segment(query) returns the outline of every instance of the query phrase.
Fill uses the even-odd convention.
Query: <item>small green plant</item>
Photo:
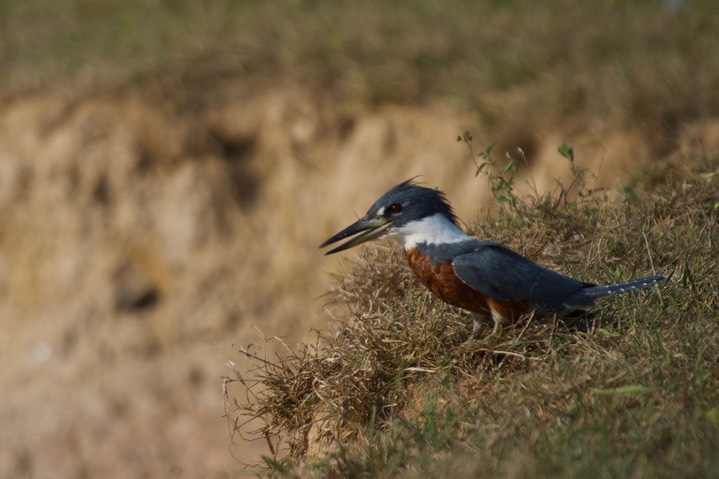
[[[565,185],[558,182],[558,190],[554,193],[540,195],[536,188],[530,184],[530,191],[529,202],[523,201],[516,188],[517,174],[523,165],[527,165],[528,161],[521,148],[516,149],[521,155],[521,159],[517,159],[507,152],[506,161],[501,163],[491,155],[495,144],[491,143],[480,152],[475,155],[472,143],[474,137],[467,131],[457,137],[457,141],[463,142],[468,146],[471,157],[476,167],[475,176],[484,175],[489,185],[492,201],[496,201],[500,208],[500,213],[506,213],[513,216],[520,211],[520,207],[526,209],[535,206],[546,204],[556,209],[560,207],[572,210],[578,210],[580,205],[586,206],[587,213],[594,213],[597,209],[589,205],[594,196],[596,191],[591,185],[596,181],[596,177],[589,177],[589,169],[579,167],[575,161],[574,149],[570,145],[562,144],[557,148],[558,153],[570,162],[571,183]]]
[[[279,461],[271,457],[264,455],[260,456],[265,463],[268,470],[272,475],[280,477],[291,477],[292,473],[292,467],[291,463],[287,458],[283,461]]]
[[[516,211],[520,200],[515,190],[515,179],[514,175],[519,171],[520,165],[513,157],[507,155],[507,161],[501,163],[492,156],[492,151],[494,147],[494,143],[489,144],[486,148],[475,155],[472,145],[472,136],[468,131],[457,137],[457,141],[463,142],[467,144],[476,167],[475,176],[485,175],[493,198],[499,204],[500,208],[505,208],[511,211]],[[477,161],[478,157],[481,161]]]
[[[591,199],[596,191],[590,187],[588,175],[589,171],[587,168],[579,168],[575,161],[574,148],[563,142],[557,149],[560,155],[567,159],[570,163],[570,167],[572,182],[566,188],[562,188],[561,196],[568,208],[576,210],[581,202]],[[573,201],[568,199],[568,193],[576,191],[577,200]]]

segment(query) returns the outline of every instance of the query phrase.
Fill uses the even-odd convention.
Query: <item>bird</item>
[[[394,186],[376,200],[363,217],[323,242],[320,249],[352,237],[324,254],[329,255],[341,252],[369,241],[385,237],[398,241],[402,246],[410,267],[420,281],[435,296],[447,303],[470,312],[473,319],[472,333],[468,341],[481,336],[491,326],[491,335],[496,335],[504,325],[517,322],[521,317],[531,314],[562,316],[583,311],[600,298],[651,286],[667,278],[661,274],[621,283],[599,285],[589,282],[579,281],[551,270],[532,261],[500,243],[477,239],[463,232],[446,194],[439,190],[423,186],[413,178]]]

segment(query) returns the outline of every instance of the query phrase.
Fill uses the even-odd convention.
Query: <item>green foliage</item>
[[[291,475],[292,468],[291,464],[288,459],[281,462],[271,457],[262,455],[262,458],[271,474],[277,475],[281,477],[287,477]]]
[[[492,199],[498,203],[501,208],[505,208],[511,211],[515,211],[519,203],[519,198],[515,191],[514,184],[515,179],[514,174],[519,171],[520,167],[518,163],[508,154],[505,163],[500,163],[492,157],[492,151],[494,147],[494,143],[492,143],[475,156],[472,147],[472,136],[468,131],[462,135],[457,137],[457,141],[461,141],[467,144],[476,166],[475,176],[483,175],[487,180],[492,195]],[[481,159],[478,163],[477,158]]]
[[[500,162],[491,155],[495,144],[491,143],[486,148],[475,155],[472,143],[473,137],[468,131],[457,137],[457,142],[463,142],[467,145],[476,167],[475,176],[484,176],[488,182],[490,194],[490,209],[495,202],[498,206],[500,214],[505,218],[514,219],[518,217],[517,213],[527,210],[527,205],[516,188],[515,180],[522,167],[528,163],[523,151],[518,149],[522,157],[520,161],[507,154],[504,162]],[[535,203],[544,203],[547,207],[573,210],[578,210],[581,204],[583,214],[592,216],[597,211],[596,204],[595,191],[591,186],[595,178],[588,177],[588,169],[578,167],[575,160],[573,147],[562,143],[557,149],[558,153],[569,161],[572,180],[570,184],[566,185],[558,184],[557,192],[540,197],[535,189],[533,199]]]

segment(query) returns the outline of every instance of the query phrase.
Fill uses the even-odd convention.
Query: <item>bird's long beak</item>
[[[370,218],[364,217],[333,236],[321,244],[318,248],[322,248],[348,237],[359,234],[348,241],[325,253],[325,255],[328,255],[343,251],[368,241],[382,236],[391,223],[382,218]]]

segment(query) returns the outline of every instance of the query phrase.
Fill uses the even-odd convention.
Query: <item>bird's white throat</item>
[[[388,236],[400,242],[406,251],[420,244],[442,244],[453,243],[472,239],[442,214],[436,214],[417,221],[412,221],[396,229],[393,228],[388,232]]]

